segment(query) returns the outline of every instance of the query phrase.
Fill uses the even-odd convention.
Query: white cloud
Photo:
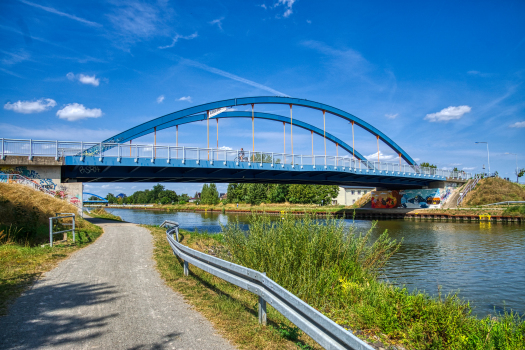
[[[283,15],[286,18],[290,16],[293,13],[292,8],[292,7],[296,0],[278,0],[274,7],[281,6],[281,5],[285,7],[286,10],[285,11]]]
[[[91,76],[83,75],[85,74],[80,74],[79,77],[79,81],[84,84],[90,84],[94,86],[99,86],[100,81],[96,77],[95,75]]]
[[[232,150],[232,148],[227,146],[222,146],[218,149],[223,150]]]
[[[307,23],[310,24],[313,22],[310,20],[306,20]]]
[[[208,23],[212,25],[216,24],[221,31],[223,30],[222,26],[222,22],[224,19],[224,17],[223,17],[216,19]]]
[[[103,113],[102,113],[101,109],[96,108],[90,109],[81,104],[76,103],[72,103],[67,105],[55,114],[61,119],[65,119],[69,121],[74,121],[85,118],[96,118],[101,117]]]
[[[158,104],[162,103],[165,98],[165,97],[164,95],[160,95],[156,100]]]
[[[285,94],[266,86],[235,75],[221,70],[213,67],[210,67],[206,65],[192,60],[185,59],[180,62],[206,71],[211,73],[225,77],[233,80],[238,81],[257,88],[268,91],[276,95],[284,96],[289,97],[289,96]]]
[[[394,158],[396,157],[393,155],[388,155],[384,154],[381,152],[379,152],[379,160],[382,161],[390,160]],[[378,153],[377,152],[375,153],[364,157],[371,161],[377,161],[378,157]]]
[[[489,77],[493,74],[488,73],[484,73],[479,71],[473,70],[469,71],[468,70],[467,74],[481,77]]]
[[[462,170],[467,170],[468,171],[473,170],[476,168],[474,167],[463,167]]]
[[[19,50],[17,53],[0,50],[0,52],[1,52],[6,55],[6,57],[2,59],[2,63],[6,65],[13,65],[30,59],[30,57],[29,53],[28,53],[23,50]]]
[[[73,81],[76,79],[83,84],[89,84],[95,86],[99,86],[100,82],[100,79],[96,78],[96,75],[91,76],[82,74],[75,75],[74,73],[70,72],[65,76],[70,80]]]
[[[177,34],[176,35],[173,39],[171,44],[166,46],[160,46],[157,48],[161,49],[164,49],[173,47],[178,41],[180,39],[191,40],[197,37],[199,37],[198,36],[197,32],[188,36],[184,36]]]
[[[522,122],[517,122],[513,124],[512,124],[508,127],[515,128],[525,128],[525,121],[520,121]]]
[[[452,106],[445,108],[439,112],[426,115],[424,119],[433,122],[447,122],[451,120],[460,119],[465,113],[469,113],[472,108],[466,105],[462,106],[458,106],[456,107]]]
[[[53,8],[44,6],[24,0],[18,0],[21,2],[27,5],[35,7],[51,13],[53,13],[63,17],[66,17],[85,24],[92,26],[98,27],[102,27],[102,25],[98,23],[87,20],[79,17],[62,12],[57,10]]]
[[[400,114],[396,113],[394,114],[385,114],[385,118],[386,117],[389,119],[394,119]]]
[[[4,109],[9,110],[13,110],[14,112],[21,113],[25,114],[38,113],[48,110],[56,106],[56,102],[52,99],[40,99],[35,101],[18,101],[14,103],[9,103],[9,102],[4,105]]]
[[[186,97],[182,97],[177,100],[179,101],[183,101],[192,102],[191,96],[184,96]]]
[[[264,4],[263,4],[259,5],[259,6],[266,10],[267,8],[268,7]]]

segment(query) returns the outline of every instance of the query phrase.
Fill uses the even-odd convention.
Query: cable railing
[[[30,159],[36,156],[53,157],[57,160],[67,156],[75,156],[83,160],[87,157],[97,157],[102,161],[104,157],[115,157],[119,161],[124,158],[132,159],[137,163],[142,159],[148,159],[152,162],[165,162],[169,163],[173,160],[180,160],[184,165],[188,159],[194,161],[198,164],[202,161],[209,161],[211,165],[222,162],[225,166],[228,162],[233,162],[237,165],[244,163],[256,165],[270,164],[275,168],[283,168],[287,165],[301,170],[304,166],[310,166],[314,169],[347,170],[362,172],[398,175],[413,175],[427,177],[444,177],[448,179],[467,179],[472,178],[472,174],[461,171],[455,171],[398,163],[360,160],[350,156],[312,155],[302,155],[272,152],[188,147],[182,146],[148,145],[121,143],[86,142],[70,141],[58,141],[1,139],[0,155],[3,160],[7,156],[26,156]]]
[[[346,330],[269,278],[263,273],[214,257],[187,247],[179,242],[179,223],[167,220],[159,226],[167,228],[166,235],[174,254],[183,260],[184,275],[189,276],[189,263],[213,275],[255,294],[259,297],[259,305],[258,309],[259,323],[266,325],[266,303],[268,303],[325,349],[373,350],[373,348],[350,331]]]

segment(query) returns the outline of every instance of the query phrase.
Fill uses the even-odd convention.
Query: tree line
[[[109,203],[114,204],[180,204],[187,203],[190,199],[187,194],[178,195],[175,191],[167,189],[162,184],[156,184],[152,190],[147,189],[143,191],[135,191],[131,196],[117,197],[110,192],[106,197]]]
[[[280,203],[287,202],[299,204],[330,204],[331,200],[337,196],[338,192],[338,186],[334,185],[314,185],[292,184],[236,183],[229,183],[227,193],[227,202],[232,203],[247,203],[257,205],[263,203]]]

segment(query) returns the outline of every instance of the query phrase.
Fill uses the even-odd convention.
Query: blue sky
[[[91,1],[87,2],[6,0],[0,3],[0,94],[3,107],[0,112],[0,137],[69,140],[99,141],[143,122],[183,108],[213,101],[244,96],[285,95],[326,103],[358,116],[383,131],[414,158],[444,167],[478,171],[487,163],[486,147],[474,141],[489,141],[492,170],[514,178],[515,156],[504,153],[518,153],[518,166],[525,166],[525,1],[489,2],[413,2],[369,1],[365,2],[288,0],[266,1]],[[251,148],[251,120],[221,120],[219,127],[220,147]],[[282,152],[282,124],[268,121],[256,121],[255,150]],[[179,144],[206,147],[206,126],[203,122],[179,127]],[[89,184],[89,191],[104,195],[108,192],[129,194],[138,189],[150,188],[152,184]],[[356,149],[366,155],[377,155],[375,136],[356,128]],[[348,123],[328,115],[326,130],[351,143],[351,129]],[[311,152],[310,133],[296,129],[294,133],[294,152],[307,154]],[[294,107],[294,117],[322,128],[322,113]],[[158,144],[174,144],[175,129],[167,129],[157,134]],[[176,192],[193,194],[201,184],[168,184]],[[289,107],[271,105],[256,110],[288,115]],[[386,145],[380,145],[381,155],[387,160],[395,155]],[[322,138],[314,138],[315,154],[324,153]],[[153,135],[147,135],[134,142],[153,143]],[[335,146],[329,144],[328,152],[335,155]]]

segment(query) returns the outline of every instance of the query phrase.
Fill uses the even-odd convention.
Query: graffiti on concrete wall
[[[371,204],[372,208],[395,208],[399,206],[400,200],[400,196],[399,191],[394,190],[392,191],[372,191],[371,197],[372,195]]]
[[[401,200],[401,207],[406,208],[441,208],[441,189],[415,189],[413,190],[400,190]]]
[[[376,191],[372,191],[372,200],[371,204],[372,208],[426,208],[437,209],[441,207],[451,195],[455,188],[451,186],[446,186],[445,188],[437,189],[424,189],[402,190],[398,191],[394,190]]]
[[[53,179],[47,178],[43,178],[38,172],[34,170],[30,170],[25,166],[19,166],[15,167],[4,167],[0,168],[0,173],[7,174],[17,174],[33,180],[37,184],[49,190],[56,191],[60,191],[59,184],[54,183]]]

